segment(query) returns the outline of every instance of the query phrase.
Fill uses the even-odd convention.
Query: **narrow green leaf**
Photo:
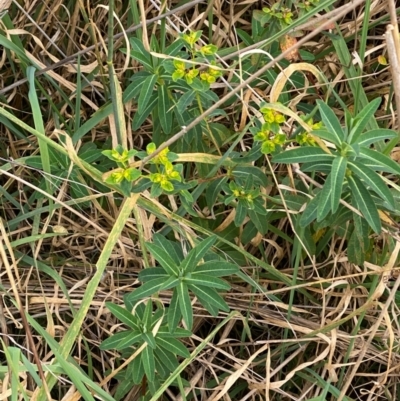
[[[178,244],[170,241],[160,234],[154,234],[153,239],[153,243],[163,249],[174,261],[177,265],[179,265],[183,259],[183,256],[182,251]]]
[[[395,206],[394,198],[391,192],[379,174],[374,171],[365,165],[355,161],[348,163],[350,169],[384,200],[392,207],[394,208]]]
[[[137,289],[135,290],[130,294],[126,296],[129,302],[133,302],[137,300],[145,298],[149,296],[151,296],[158,292],[163,287],[165,283],[165,278],[159,278],[157,279],[151,280],[145,283]]]
[[[119,343],[132,335],[137,335],[137,333],[133,331],[129,330],[121,332],[120,332],[113,335],[109,337],[101,343],[99,349],[104,350],[117,349]]]
[[[239,227],[243,222],[246,217],[247,213],[247,209],[246,206],[244,206],[242,199],[239,199],[239,200],[236,207],[236,212],[234,220],[234,223],[236,227]]]
[[[237,166],[232,170],[231,174],[235,177],[240,179],[246,182],[249,176],[250,176],[254,179],[254,183],[261,186],[266,187],[269,185],[267,176],[260,168],[253,166]]]
[[[317,130],[313,130],[312,133],[313,135],[318,136],[318,137],[334,144],[338,147],[342,144],[341,143],[338,137],[338,136],[331,132],[326,129],[321,129]]]
[[[304,163],[300,169],[304,172],[313,172],[315,171],[327,174],[331,171],[332,167],[332,161],[335,159],[331,159],[330,162],[320,163],[321,162]]]
[[[144,66],[146,70],[150,72],[154,72],[153,66],[151,61],[150,57],[145,56],[145,55],[140,53],[140,52],[131,50],[133,51],[130,52],[130,56]]]
[[[193,272],[196,268],[199,263],[214,244],[216,240],[216,236],[211,236],[203,240],[198,244],[189,252],[184,261],[180,264],[180,269],[185,272]]]
[[[398,164],[388,157],[377,151],[362,147],[360,150],[360,156],[364,158],[368,159],[372,161],[374,165],[379,165],[382,169],[382,170],[390,173],[399,174],[400,176],[400,168],[399,164]]]
[[[231,263],[219,260],[215,260],[206,262],[197,266],[193,274],[198,274],[205,275],[213,277],[217,277],[228,276],[236,273],[240,270],[238,266]]]
[[[373,117],[381,102],[381,98],[376,98],[370,102],[367,106],[363,108],[353,121],[354,123],[349,135],[348,139],[350,144],[357,142],[360,136],[368,123]]]
[[[362,214],[369,224],[374,231],[378,234],[381,232],[381,223],[377,208],[369,192],[358,178],[354,176],[350,176],[347,178],[350,186],[353,198]]]
[[[137,130],[143,123],[152,111],[154,108],[157,102],[158,98],[157,93],[154,93],[151,97],[145,110],[144,109],[142,113],[139,113],[139,111],[136,112],[132,121],[132,126],[133,130]]]
[[[332,162],[334,157],[333,155],[329,155],[320,148],[316,147],[310,147],[306,146],[300,147],[294,149],[290,149],[272,157],[272,163],[282,163],[289,164],[294,163],[317,162]]]
[[[138,275],[138,279],[142,282],[145,282],[154,279],[164,277],[165,280],[169,277],[168,275],[162,267],[153,267],[151,268],[147,268],[140,271]]]
[[[167,338],[169,339],[161,338],[157,338],[157,344],[161,347],[172,353],[183,357],[186,358],[190,356],[190,354],[186,347],[178,340],[174,338]]]
[[[231,287],[227,282],[219,278],[215,277],[211,277],[204,275],[193,273],[190,277],[186,277],[184,278],[184,282],[189,285],[189,284],[208,287],[224,290],[228,291]]]
[[[150,53],[146,50],[142,41],[135,37],[131,37],[129,40],[131,45],[132,50],[137,51],[144,55],[145,56],[149,56],[150,58]]]
[[[166,326],[162,326],[158,331],[157,336],[158,339],[159,337],[166,338],[177,338],[190,337],[192,334],[192,332],[188,330],[178,327],[177,327],[172,334],[168,327]]]
[[[171,333],[174,333],[176,329],[177,328],[182,315],[179,305],[178,300],[178,293],[177,289],[174,289],[170,304],[168,309],[168,313],[167,317],[168,321],[168,326]]]
[[[211,182],[208,186],[206,190],[206,199],[207,205],[210,210],[212,210],[215,205],[218,196],[221,192],[223,185],[228,181],[228,177],[224,176],[216,179]]]
[[[176,105],[177,111],[177,112],[181,114],[190,106],[194,99],[196,94],[196,92],[192,90],[189,90],[182,95]]]
[[[178,362],[176,357],[173,353],[168,350],[170,349],[165,349],[164,347],[158,346],[155,352],[155,353],[157,357],[170,372],[174,371],[177,367],[178,366]]]
[[[168,94],[168,89],[166,85],[159,85],[158,90],[158,115],[161,126],[165,134],[170,134],[172,127],[172,118],[173,114],[171,109],[170,111],[171,104]]]
[[[139,115],[143,114],[146,109],[147,105],[148,105],[153,94],[154,86],[156,84],[158,77],[155,73],[154,75],[151,75],[144,80],[138,101],[138,108],[137,112]]]
[[[179,274],[179,269],[175,262],[169,255],[169,254],[164,251],[165,250],[153,243],[147,243],[147,245],[146,245],[148,249],[152,255],[160,264],[164,269],[170,276],[178,276]]]
[[[347,159],[343,157],[336,157],[332,164],[331,179],[330,183],[332,187],[331,196],[331,207],[332,213],[335,213],[338,209],[342,193],[342,189],[346,171],[347,165]]]
[[[151,332],[141,333],[142,339],[142,340],[146,342],[148,345],[148,347],[150,347],[153,349],[157,348],[156,347],[156,341],[152,333]]]
[[[141,338],[141,333],[133,331],[129,331],[125,337],[126,338],[121,339],[120,341],[115,347],[116,350],[122,350],[138,342]]]
[[[316,100],[317,104],[318,105],[322,121],[327,129],[329,131],[336,136],[336,142],[340,144],[344,141],[344,133],[342,128],[340,122],[331,108],[327,104],[320,100]]]
[[[170,278],[166,279],[163,285],[160,289],[160,291],[166,290],[168,289],[175,288],[178,284],[180,280],[180,278],[176,277],[168,277]]]
[[[222,297],[217,293],[217,291],[212,288],[199,286],[197,285],[191,284],[187,286],[199,299],[203,299],[209,303],[210,304],[215,306],[219,309],[224,311],[229,312],[230,308],[229,307]]]
[[[332,204],[331,200],[332,194],[332,176],[333,175],[329,174],[320,193],[320,196],[317,208],[317,222],[321,221],[327,216],[331,209],[331,204]]]
[[[187,285],[183,282],[181,282],[177,287],[179,305],[184,320],[189,330],[193,327],[193,314],[190,297],[189,297]]]
[[[124,323],[131,328],[136,330],[140,327],[138,327],[138,322],[137,317],[133,316],[131,312],[120,306],[112,303],[110,302],[106,302],[106,306],[115,317],[123,323]]]
[[[141,354],[141,359],[147,379],[151,382],[154,381],[155,377],[155,365],[153,349],[148,346],[146,346],[143,350]]]
[[[375,129],[377,130],[372,130],[364,133],[359,137],[357,141],[355,139],[352,143],[356,143],[360,146],[364,147],[368,147],[373,144],[379,141],[382,141],[388,139],[396,138],[398,135],[395,131],[388,129]]]
[[[134,382],[136,384],[140,384],[142,381],[143,377],[145,373],[144,368],[141,357],[140,353],[133,361],[129,364],[127,372]]]
[[[153,304],[151,299],[150,299],[146,301],[145,308],[142,318],[141,316],[141,321],[144,326],[148,328],[152,327],[151,326],[153,314]]]
[[[305,227],[311,224],[311,222],[315,220],[317,217],[318,204],[320,199],[321,193],[320,191],[312,200],[310,200],[300,219],[299,223],[301,227]]]

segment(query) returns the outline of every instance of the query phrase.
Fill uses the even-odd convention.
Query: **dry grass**
[[[295,256],[292,246],[279,233],[295,238],[290,213],[282,212],[273,223],[277,229],[242,246],[250,254],[267,261],[294,283],[286,285],[249,259],[243,271],[258,281],[263,291],[255,293],[251,286],[239,279],[232,279],[232,291],[226,295],[227,304],[242,315],[231,319],[185,370],[184,376],[191,384],[185,393],[197,400],[307,400],[320,396],[329,382],[338,392],[317,400],[398,400],[400,326],[397,318],[400,299],[396,291],[400,280],[372,287],[378,283],[387,251],[394,244],[390,231],[375,240],[375,251],[383,257],[367,266],[356,266],[348,261],[346,246],[341,238],[331,237],[322,256],[308,265],[301,263],[297,272],[288,267]],[[33,350],[28,333],[32,336],[36,354],[24,353],[33,362],[49,363],[54,356],[46,341],[23,321],[21,311],[28,312],[58,343],[62,340],[79,308],[88,283],[96,271],[96,264],[120,211],[122,196],[103,192],[94,180],[80,174],[68,175],[56,180],[32,162],[24,166],[24,158],[39,154],[38,138],[23,131],[26,138],[17,137],[18,128],[1,117],[0,158],[4,171],[0,176],[1,253],[0,266],[0,329],[4,345]],[[87,75],[89,82],[82,81],[80,112],[82,124],[102,107],[109,94],[107,86],[106,44],[108,19],[105,1],[44,1],[14,2],[9,11],[13,27],[6,16],[0,23],[2,37],[24,46],[26,58],[49,71],[37,76],[37,88],[42,87],[41,108],[46,136],[60,142],[57,132],[65,131],[73,135],[76,101],[78,60],[69,55],[80,54],[80,70]],[[99,351],[99,343],[119,329],[118,323],[105,307],[106,300],[120,303],[123,296],[138,286],[137,274],[143,267],[143,257],[138,237],[138,217],[146,241],[169,224],[166,216],[177,209],[176,200],[164,204],[164,219],[138,206],[137,216],[129,218],[112,253],[71,355],[80,366],[111,395],[115,391],[116,379],[106,379],[119,365],[118,353]],[[391,74],[388,68],[379,68],[375,59],[385,51],[383,36],[387,14],[386,0],[371,1],[369,38],[363,68],[363,87],[368,97],[383,96],[385,104],[379,111],[379,120],[398,130],[397,117],[392,107]],[[0,57],[2,106],[28,125],[34,126],[24,72],[25,66],[17,53],[3,49]],[[212,41],[222,49],[238,45],[235,28],[250,31],[251,10],[261,8],[261,4],[253,2],[216,2],[209,2],[213,12]],[[333,83],[347,105],[354,103],[346,73],[328,37],[319,34],[303,45],[303,49],[323,56],[314,63]],[[237,89],[237,99],[225,110],[229,117],[219,119],[222,124],[239,128],[255,113],[249,102],[269,97],[269,86],[264,92],[264,79],[251,89]],[[199,29],[209,32],[206,4],[198,3],[167,18],[168,43],[173,41],[179,31]],[[192,336],[185,344],[193,351],[224,316],[213,318],[194,300],[195,323]],[[133,133],[130,123],[138,106],[132,101],[124,105],[129,146],[142,149],[152,136],[152,124],[149,120]],[[339,20],[339,27],[351,51],[358,48],[355,34],[359,33],[364,8],[361,4]],[[114,134],[114,118],[103,118],[73,145],[77,150],[86,143],[105,144]],[[121,34],[115,43],[114,67],[123,90],[127,85],[126,77],[141,67],[131,60],[125,70],[126,56],[117,50],[127,45]],[[243,73],[230,57],[223,57],[228,73],[215,90],[221,98],[231,93],[230,82],[234,75]],[[50,394],[54,400],[79,399],[72,384],[61,376]],[[174,238],[182,243],[199,232],[187,214],[179,220]],[[116,1],[116,14],[125,29],[133,22],[126,2]],[[160,16],[160,3],[142,0],[145,21]],[[20,383],[30,397],[37,387],[30,375],[20,374]],[[5,373],[0,384],[0,400],[10,399],[9,374]],[[56,187],[51,203],[44,194],[43,178]],[[313,97],[298,89],[288,92],[295,110],[297,98]],[[171,386],[162,399],[181,400],[182,396]],[[124,400],[135,400],[142,394],[140,386],[132,388]],[[71,193],[71,179],[86,189],[80,196]],[[251,143],[245,135],[237,150],[245,150]],[[160,299],[168,305],[170,292],[160,293]],[[267,195],[274,196],[280,192],[272,183]],[[157,24],[148,24],[147,31],[157,35]],[[206,215],[207,211],[199,204],[196,209]],[[389,268],[397,267],[396,254]],[[290,173],[287,185],[294,179],[295,171]],[[0,365],[7,366],[3,352]],[[276,176],[289,173],[276,169]],[[168,10],[179,4],[168,2]],[[224,219],[231,219],[226,209]],[[64,284],[69,300],[60,284]]]

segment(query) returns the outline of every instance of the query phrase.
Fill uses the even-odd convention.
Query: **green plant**
[[[173,293],[168,312],[168,327],[171,332],[175,331],[182,317],[188,329],[192,329],[193,321],[193,314],[189,292],[194,294],[211,315],[216,316],[219,310],[227,312],[231,309],[216,290],[230,290],[230,285],[219,277],[232,275],[238,272],[237,265],[224,261],[216,255],[209,252],[216,240],[215,235],[202,241],[184,256],[181,249],[174,243],[159,235],[154,235],[154,243],[147,243],[148,250],[159,263],[161,267],[153,267],[142,270],[139,274],[139,280],[144,283],[125,298],[132,303],[141,299],[154,295],[162,290],[173,289]],[[204,257],[204,263],[201,262]]]
[[[177,327],[172,333],[169,329],[163,309],[159,309],[153,312],[153,304],[152,300],[148,300],[146,304],[140,303],[135,305],[129,300],[129,297],[125,297],[125,308],[108,302],[106,305],[114,316],[120,321],[130,328],[109,336],[99,347],[103,350],[107,350],[114,349],[122,352],[123,356],[129,356],[145,344],[142,350],[128,366],[124,374],[124,379],[135,384],[141,383],[144,375],[146,375],[148,381],[153,383],[153,386],[159,383],[178,367],[177,355],[186,358],[190,355],[187,349],[177,338],[191,337],[191,332],[187,330]]]
[[[315,219],[319,222],[326,218],[329,213],[337,214],[341,199],[350,200],[351,204],[360,211],[371,228],[378,234],[381,230],[381,224],[377,204],[388,210],[394,210],[395,205],[393,195],[382,177],[378,171],[400,175],[400,167],[392,160],[377,150],[369,149],[371,145],[383,140],[391,139],[398,135],[393,131],[386,129],[371,130],[364,132],[365,128],[380,104],[381,99],[375,99],[355,117],[351,116],[350,111],[345,113],[346,120],[343,128],[332,109],[322,101],[317,102],[324,128],[312,131],[313,135],[318,137],[329,143],[331,153],[327,153],[319,147],[311,146],[303,146],[287,150],[273,157],[273,163],[303,163],[302,171],[307,172],[324,173],[326,177],[323,187],[308,204],[300,220],[301,225],[305,227]]]

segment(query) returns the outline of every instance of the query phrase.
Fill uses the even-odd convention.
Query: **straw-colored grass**
[[[335,231],[322,243],[330,227],[321,228],[313,238],[320,253],[311,256],[295,218],[304,210],[295,208],[289,195],[297,195],[321,184],[320,178],[300,171],[297,165],[276,165],[267,156],[253,163],[268,176],[268,186],[262,188],[269,227],[267,234],[255,233],[247,243],[242,241],[248,219],[234,230],[235,209],[218,196],[211,211],[203,197],[194,198],[192,213],[182,212],[182,200],[177,194],[152,198],[148,190],[125,197],[116,184],[105,184],[103,174],[117,167],[100,152],[120,144],[143,151],[152,139],[158,121],[149,116],[137,130],[131,126],[139,104],[128,94],[129,80],[144,68],[124,53],[131,37],[141,38],[145,48],[150,49],[152,37],[170,44],[187,30],[203,30],[202,42],[216,44],[223,76],[210,86],[220,100],[197,113],[197,118],[185,126],[175,127],[159,149],[177,146],[178,162],[185,164],[185,181],[196,179],[203,188],[235,166],[235,151],[244,155],[254,143],[249,128],[260,116],[259,105],[286,98],[285,106],[274,106],[286,114],[285,133],[289,136],[298,124],[303,125],[301,104],[315,105],[316,99],[326,99],[333,89],[346,107],[360,111],[373,99],[382,96],[383,102],[369,125],[398,130],[398,80],[380,56],[385,56],[395,72],[400,55],[396,34],[387,24],[396,22],[395,1],[324,1],[326,8],[293,28],[302,35],[284,54],[276,47],[267,52],[264,48],[283,34],[252,38],[254,44],[245,44],[238,33],[252,35],[252,12],[274,2],[193,1],[189,3],[148,1],[11,1],[0,1],[0,10],[9,9],[0,21],[0,341],[0,400],[45,400],[114,399],[125,364],[142,351],[122,356],[119,351],[102,351],[99,344],[125,327],[107,309],[106,302],[122,304],[123,296],[140,287],[139,272],[157,263],[144,245],[158,232],[179,244],[187,252],[202,238],[217,234],[219,254],[240,267],[240,274],[227,277],[232,289],[223,295],[231,310],[212,317],[197,298],[191,298],[194,316],[192,336],[182,340],[192,357],[179,359],[181,365],[150,399],[155,400],[396,400],[399,396],[400,339],[398,254],[399,250],[398,214],[381,214],[383,230],[380,235],[370,233],[365,264],[351,263],[345,232]],[[179,140],[201,124],[204,144],[197,148]],[[138,400],[147,388],[145,380],[141,385],[131,385],[122,400]],[[313,61],[289,62],[284,58],[298,54],[299,48],[316,56]],[[157,298],[166,308],[171,300],[171,290],[162,290]],[[395,197],[399,198],[398,176],[387,175]],[[221,123],[221,139],[212,135],[210,123]],[[331,105],[339,119],[344,120],[344,110],[338,102]],[[399,162],[397,138],[389,153],[394,161]],[[150,166],[135,159],[133,166],[149,172]],[[361,215],[346,199],[341,203]],[[275,85],[271,86],[269,71],[274,71]],[[223,109],[225,114],[211,115],[214,109]],[[114,18],[109,17],[109,7],[114,6]],[[302,88],[299,77],[305,77]]]

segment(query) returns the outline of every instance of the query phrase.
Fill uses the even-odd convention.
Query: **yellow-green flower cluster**
[[[216,79],[222,76],[222,72],[219,70],[213,67],[209,67],[207,71],[201,72],[200,75],[201,80],[205,81],[210,84],[212,84],[216,82]]]
[[[129,182],[131,182],[135,181],[138,177],[138,170],[134,168],[130,168],[122,169],[124,168],[121,168],[117,169],[112,173],[107,181],[116,184],[120,184],[124,179]]]
[[[313,135],[308,132],[304,131],[296,136],[296,140],[300,145],[317,146],[316,141]],[[311,130],[317,130],[322,128],[323,124],[322,122],[314,123],[312,119],[310,119],[305,122],[313,129]]]
[[[261,148],[262,154],[269,154],[272,152],[274,152],[277,146],[281,146],[285,143],[286,139],[285,135],[281,133],[276,134],[270,131],[270,123],[264,123],[260,131],[254,136],[254,140],[257,141],[262,142]]]
[[[161,188],[166,191],[170,192],[174,190],[174,186],[170,181],[177,181],[181,182],[182,178],[180,172],[175,169],[173,164],[168,158],[169,149],[165,148],[156,156],[152,160],[153,164],[155,164],[160,168],[161,172],[153,173],[149,175],[149,179],[156,184],[160,184]],[[156,149],[156,145],[153,143],[147,144],[146,150],[149,155],[153,153]]]
[[[293,14],[289,8],[280,8],[280,7],[279,3],[275,3],[271,8],[265,7],[263,8],[263,12],[273,18],[274,18],[279,21],[279,22],[282,26],[289,25],[293,22],[292,21]]]
[[[172,80],[177,81],[178,79],[182,79],[184,78],[188,84],[194,83],[193,82],[194,78],[198,76],[199,72],[200,71],[194,68],[188,69],[186,69],[186,63],[183,61],[178,60],[174,60],[173,65],[174,63],[175,70],[172,75]]]

